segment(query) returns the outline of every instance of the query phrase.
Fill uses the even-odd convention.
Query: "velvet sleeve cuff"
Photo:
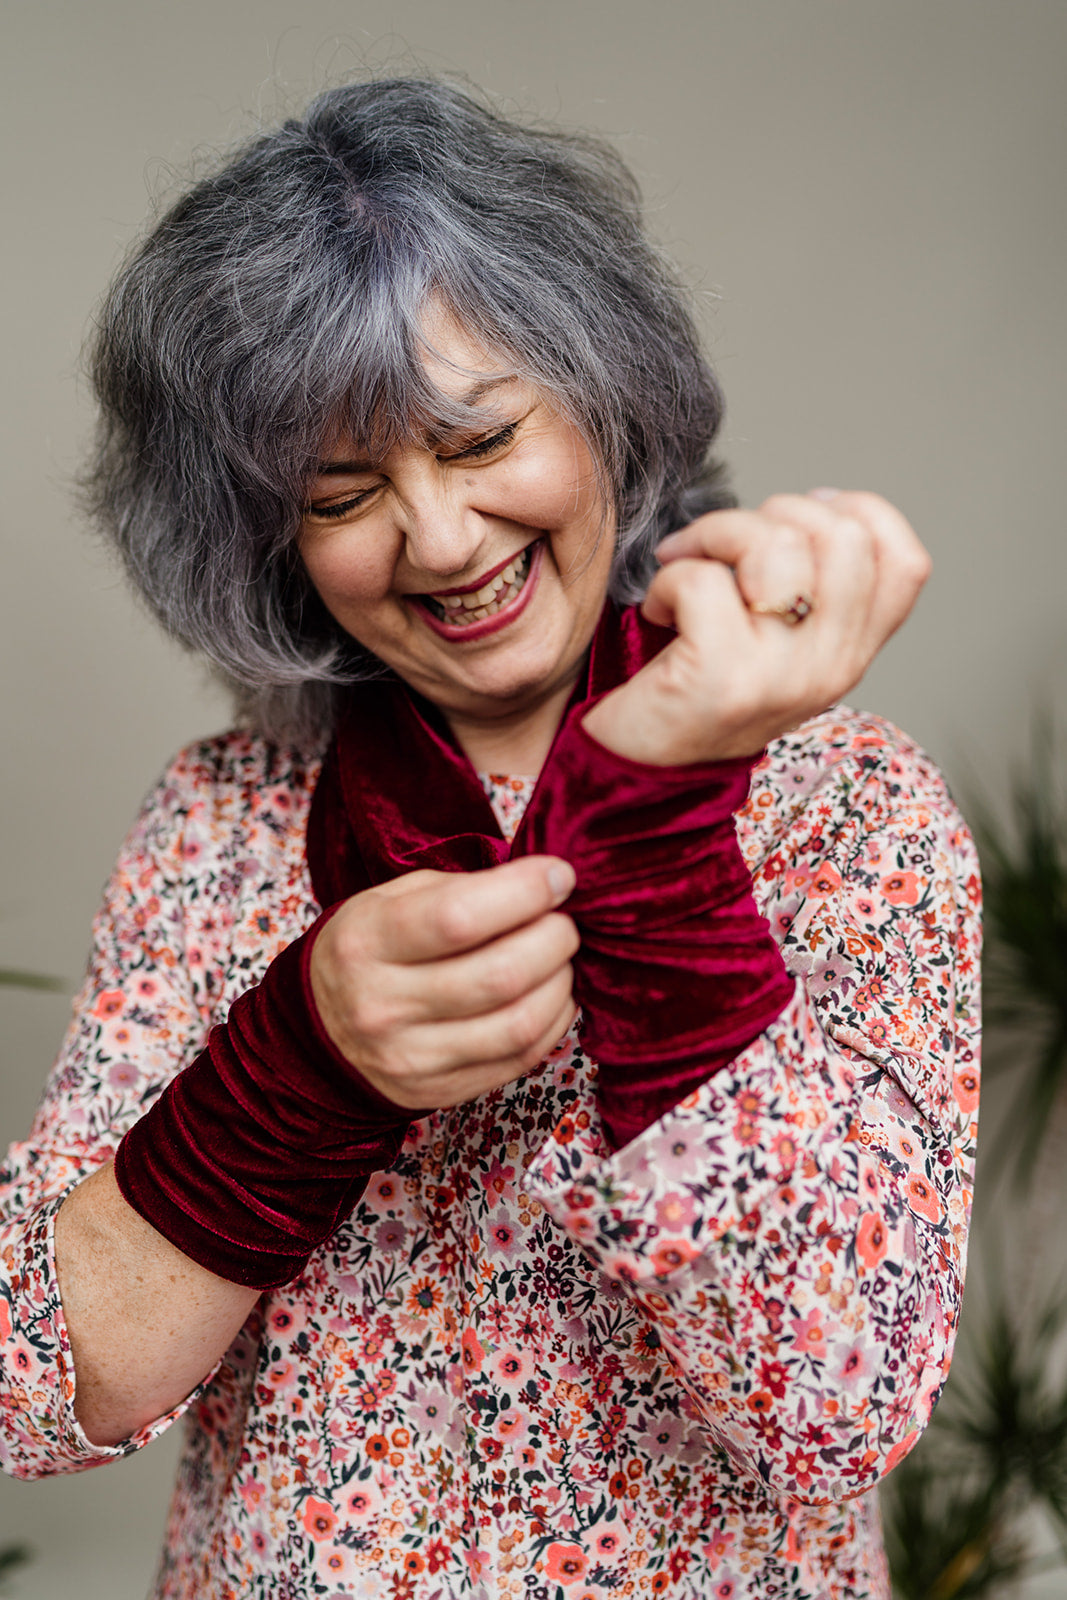
[[[331,913],[327,913],[273,961],[262,982],[234,1003],[226,1023],[214,1029],[203,1052],[171,1082],[155,1105],[125,1136],[115,1158],[116,1179],[127,1202],[182,1252],[223,1279],[269,1289],[289,1281],[356,1203],[370,1173],[392,1165],[412,1115],[383,1098],[336,1049],[321,1023],[311,991],[309,965],[313,941]]]
[[[571,861],[578,883],[567,907],[583,938],[574,991],[583,1011],[582,1043],[600,1067],[598,1092],[606,1134],[616,1149],[630,1140],[751,1043],[788,1004],[793,987],[767,924],[755,908],[748,871],[737,843],[733,813],[746,801],[753,760],[736,760],[670,768],[636,763],[607,750],[583,728],[589,702],[576,708],[562,730],[516,837],[512,854],[553,853]]]

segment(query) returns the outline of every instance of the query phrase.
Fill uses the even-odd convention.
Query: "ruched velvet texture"
[[[501,834],[480,781],[437,710],[393,676],[358,686],[347,699],[314,796],[308,833],[308,859],[316,897],[327,909],[367,888],[412,870],[475,871],[525,853],[555,854],[572,862],[578,883],[566,907],[582,937],[574,968],[583,1046],[599,1066],[597,1093],[607,1143],[617,1149],[648,1127],[758,1036],[786,1005],[793,989],[767,924],[757,913],[732,818],[747,795],[751,760],[671,768],[641,765],[609,752],[586,733],[581,721],[597,698],[629,679],[673,637],[609,602],[598,627],[587,664],[511,848]],[[262,984],[238,1001],[202,1052],[123,1141],[116,1160],[117,1179],[128,1202],[186,1255],[230,1280],[268,1289],[293,1278],[356,1202],[370,1173],[392,1164],[411,1115],[382,1098],[336,1050],[317,1016],[307,975],[311,944],[325,916],[271,965]]]
[[[733,815],[747,797],[753,759],[669,768],[636,763],[610,752],[585,732],[582,722],[596,700],[635,674],[675,636],[647,622],[635,607],[620,609],[608,602],[594,638],[586,672],[570,703],[510,850],[500,831],[481,783],[438,710],[396,680],[381,680],[350,696],[314,800],[307,849],[316,894],[323,905],[418,867],[469,872],[532,852],[559,855],[574,865],[578,885],[564,908],[575,920],[583,942],[574,963],[583,1047],[599,1066],[598,1097],[605,1134],[614,1149],[628,1142],[743,1049],[783,1010],[794,988],[766,922],[755,909],[749,875],[737,844]]]

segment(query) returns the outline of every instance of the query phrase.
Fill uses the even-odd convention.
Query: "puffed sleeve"
[[[199,1050],[210,1026],[218,981],[207,944],[190,931],[201,926],[210,938],[226,919],[225,895],[205,920],[196,904],[189,867],[205,850],[204,763],[191,754],[175,763],[148,801],[123,846],[95,924],[87,980],[74,1002],[74,1017],[27,1140],[12,1146],[0,1171],[0,1466],[15,1476],[29,1478],[77,1470],[137,1449],[168,1426],[184,1405],[114,1448],[92,1445],[73,1416],[74,1372],[56,1274],[54,1250],[54,1218],[69,1189],[111,1158],[120,1139],[183,1064]]]
[[[928,1420],[948,1370],[961,1301],[973,1168],[978,1082],[979,875],[973,844],[940,776],[918,749],[884,722],[837,709],[776,744],[756,773],[738,828],[760,908],[776,935],[796,989],[789,1007],[734,1062],[613,1156],[593,1123],[586,1131],[563,1118],[531,1168],[539,1199],[608,1277],[619,1281],[647,1315],[714,1442],[777,1493],[815,1504],[864,1492],[911,1449]]]

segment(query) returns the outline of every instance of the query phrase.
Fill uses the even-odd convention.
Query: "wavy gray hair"
[[[88,509],[118,547],[134,584],[169,633],[206,656],[231,679],[253,724],[273,738],[313,739],[330,727],[337,690],[379,667],[328,615],[304,574],[295,543],[311,464],[339,427],[374,455],[430,417],[469,423],[426,379],[420,326],[431,298],[499,355],[505,369],[535,382],[586,437],[616,509],[618,533],[611,591],[620,600],[638,599],[648,583],[656,541],[703,510],[732,502],[707,454],[723,413],[719,388],[701,353],[685,297],[642,231],[637,185],[614,151],[585,136],[517,126],[468,94],[434,80],[394,79],[353,84],[324,93],[297,119],[246,146],[177,202],[133,253],[108,294],[90,350],[90,372],[102,415],[96,451],[84,481]]]

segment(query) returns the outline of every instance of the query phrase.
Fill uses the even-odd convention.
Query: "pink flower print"
[[[469,1569],[472,1582],[477,1584],[491,1562],[491,1552],[474,1549],[467,1549],[463,1553]]]
[[[485,1358],[486,1352],[473,1329],[467,1327],[462,1336],[461,1343],[463,1368],[469,1373],[480,1370]]]
[[[969,1115],[977,1110],[979,1102],[979,1076],[975,1067],[967,1066],[954,1075],[954,1089],[956,1101],[961,1111]]]
[[[500,1412],[498,1417],[495,1430],[497,1435],[500,1439],[517,1444],[524,1438],[528,1430],[528,1421],[525,1415],[515,1406],[511,1406]]]
[[[507,1388],[520,1388],[533,1374],[533,1359],[530,1351],[519,1348],[513,1348],[500,1353],[494,1360],[494,1370]]]
[[[515,1168],[511,1165],[504,1167],[498,1157],[494,1157],[487,1171],[483,1176],[484,1185],[489,1194],[499,1199],[504,1198],[505,1194],[513,1188],[515,1173]]]
[[[137,1085],[140,1075],[138,1068],[131,1062],[121,1061],[114,1064],[108,1071],[108,1083],[115,1089],[120,1091],[132,1089]]]
[[[490,1251],[495,1254],[499,1253],[509,1260],[521,1253],[523,1245],[513,1220],[503,1208],[489,1219],[486,1226],[487,1244]]]
[[[688,1125],[666,1132],[662,1132],[652,1138],[647,1156],[648,1167],[666,1182],[701,1176],[706,1165],[707,1153],[702,1131]]]
[[[868,1211],[861,1217],[856,1236],[856,1253],[862,1269],[874,1271],[887,1254],[888,1242],[888,1229],[883,1216],[877,1211]]]
[[[782,881],[782,893],[786,896],[796,893],[803,894],[807,889],[811,881],[812,871],[810,866],[805,865],[798,867],[790,868],[784,873]]]
[[[309,1496],[305,1504],[302,1516],[303,1525],[312,1538],[317,1541],[331,1538],[338,1522],[337,1515],[328,1503]]]
[[[609,1521],[602,1521],[592,1526],[584,1535],[585,1544],[591,1548],[599,1564],[610,1565],[619,1559],[628,1544],[628,1534],[625,1524],[618,1519]]]
[[[100,993],[92,1010],[92,1015],[102,1019],[108,1019],[120,1015],[125,1005],[125,996],[121,990],[110,990]]]
[[[809,893],[809,898],[815,900],[828,898],[836,893],[840,889],[842,881],[840,872],[832,863],[825,861],[819,865],[813,876]]]
[[[666,1230],[675,1232],[686,1227],[692,1223],[696,1212],[695,1202],[692,1196],[671,1191],[656,1202],[655,1213],[657,1223]]]
[[[880,912],[878,903],[868,891],[862,891],[849,897],[848,906],[850,914],[860,923],[875,923],[879,920]]]
[[[265,1485],[257,1479],[247,1479],[239,1484],[239,1492],[249,1514],[253,1513],[265,1493]]]
[[[883,896],[892,905],[915,905],[920,897],[920,881],[914,872],[897,871],[882,879],[880,885]]]
[[[838,1376],[843,1387],[852,1391],[867,1373],[869,1364],[867,1352],[863,1344],[856,1342],[846,1351],[840,1365]]]
[[[576,1582],[583,1577],[587,1569],[588,1561],[582,1546],[558,1541],[549,1545],[545,1554],[546,1560],[545,1571],[549,1580],[566,1585]]]
[[[941,1206],[936,1192],[931,1184],[920,1174],[914,1173],[909,1176],[907,1188],[909,1204],[912,1210],[934,1224],[939,1223],[941,1216]]]
[[[269,1386],[277,1391],[283,1391],[289,1389],[295,1384],[296,1370],[292,1362],[282,1362],[271,1366],[267,1371],[266,1380]]]
[[[383,1498],[380,1490],[372,1478],[351,1483],[344,1494],[342,1505],[348,1522],[365,1523],[379,1512],[383,1504]]]
[[[388,1219],[379,1224],[375,1237],[379,1249],[386,1252],[392,1252],[402,1248],[406,1239],[407,1230],[404,1224],[398,1220]]]
[[[657,1276],[666,1276],[685,1266],[701,1252],[691,1240],[684,1237],[677,1237],[661,1240],[653,1250],[651,1258],[654,1269]]]
[[[704,1550],[710,1568],[713,1572],[724,1557],[728,1556],[735,1539],[735,1535],[732,1531],[718,1530],[709,1541],[705,1543]]]
[[[303,1327],[306,1319],[304,1309],[288,1305],[279,1305],[272,1309],[267,1320],[267,1325],[274,1338],[283,1341],[291,1340]]]
[[[13,1341],[12,1345],[5,1354],[5,1365],[13,1372],[23,1379],[28,1379],[33,1375],[35,1368],[35,1362],[30,1347],[21,1341]]]
[[[793,1334],[792,1341],[793,1349],[799,1354],[809,1354],[819,1357],[824,1357],[826,1353],[825,1336],[822,1313],[819,1308],[815,1308],[804,1318],[789,1318]]]
[[[368,1201],[381,1207],[387,1209],[395,1205],[400,1192],[398,1179],[391,1175],[382,1175],[370,1183],[367,1194]]]

